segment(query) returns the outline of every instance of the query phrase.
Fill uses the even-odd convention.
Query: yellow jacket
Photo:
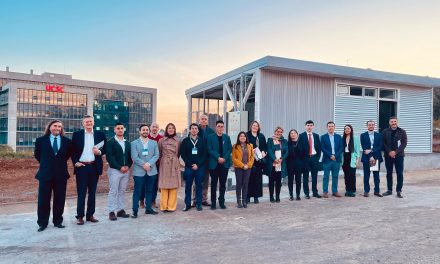
[[[242,154],[242,149],[239,145],[236,149],[236,145],[235,144],[232,148],[232,160],[234,168],[244,168],[244,164],[245,165],[242,161],[243,153]],[[247,143],[248,157],[248,161],[246,164],[248,167],[249,170],[253,165],[254,161],[254,158],[253,145],[249,143],[248,145]]]

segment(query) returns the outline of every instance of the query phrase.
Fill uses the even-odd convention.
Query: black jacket
[[[396,156],[405,156],[404,149],[406,148],[407,144],[407,135],[405,130],[399,127],[397,127],[397,129],[396,134],[393,142],[391,138],[392,130],[391,128],[384,129],[382,132],[383,142],[383,150],[385,154],[386,157],[390,151],[396,151]],[[400,140],[400,146],[397,145]]]
[[[197,151],[197,155],[191,153],[194,146],[191,140],[191,136],[187,136],[189,137],[184,138],[181,144],[180,149],[180,154],[185,163],[185,167],[187,167],[191,168],[191,164],[196,164],[199,168],[206,164],[207,157],[207,153],[205,141],[200,137],[199,136],[196,145]]]
[[[131,145],[129,141],[125,141],[125,152],[123,152],[122,148],[118,142],[116,141],[114,137],[113,137],[107,141],[106,148],[105,150],[107,162],[109,163],[109,167],[115,169],[120,170],[122,166],[126,166],[131,167],[132,163],[131,152]]]
[[[76,164],[79,160],[82,154],[84,146],[84,129],[81,129],[81,130],[74,132],[72,138],[72,157],[71,157],[73,164]],[[95,164],[98,175],[101,175],[103,170],[103,162],[102,157],[105,153],[106,142],[107,140],[104,133],[102,131],[98,131],[94,130],[93,132],[94,136],[94,142],[96,146],[100,142],[104,141],[104,145],[101,149],[100,147],[101,155],[95,155]],[[75,166],[74,170],[74,174],[76,174],[76,172],[77,168]]]
[[[70,139],[63,136],[61,136],[61,145],[58,151],[57,155],[55,155],[51,144],[49,135],[45,135],[45,136],[37,138],[35,144],[34,155],[37,160],[40,164],[39,170],[37,172],[35,178],[41,181],[46,181],[54,179],[52,178],[61,179],[65,179],[67,180],[70,176],[68,172],[67,162],[71,155],[72,147]]]
[[[321,156],[321,147],[320,138],[318,134],[314,133],[312,133],[313,135],[314,142],[314,146],[316,153],[316,155],[319,159]],[[304,132],[299,135],[299,139],[298,139],[302,145],[306,147],[306,155],[308,155],[309,151],[308,137],[307,132]]]

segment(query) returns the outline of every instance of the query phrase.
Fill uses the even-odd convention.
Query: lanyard
[[[198,137],[194,143],[191,137],[190,139],[191,143],[193,144],[194,148],[196,148],[196,145],[198,141]]]

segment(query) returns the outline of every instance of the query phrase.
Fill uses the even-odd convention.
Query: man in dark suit
[[[109,180],[109,185],[110,187],[108,197],[109,220],[113,221],[117,220],[117,217],[127,218],[130,216],[124,211],[125,203],[125,191],[126,191],[129,179],[129,170],[132,164],[131,151],[131,144],[124,137],[125,126],[121,123],[116,123],[114,127],[115,136],[111,138],[107,141],[105,152],[107,161],[109,165],[107,173]]]
[[[39,180],[38,199],[38,222],[39,227],[38,231],[40,232],[46,229],[49,221],[50,213],[50,203],[52,192],[54,193],[53,204],[53,223],[55,227],[64,228],[63,221],[63,214],[65,202],[67,181],[69,177],[67,166],[67,162],[71,155],[71,140],[65,137],[61,121],[57,120],[53,120],[48,125],[43,136],[36,139],[35,146],[34,155],[40,165],[35,178]]]
[[[383,142],[383,147],[385,160],[385,164],[387,173],[387,191],[382,195],[387,196],[392,194],[393,178],[393,165],[395,168],[397,177],[397,181],[396,190],[398,198],[403,198],[401,193],[403,185],[403,177],[404,159],[405,153],[404,151],[407,145],[407,136],[406,131],[398,126],[398,122],[397,117],[393,116],[389,118],[389,128],[382,130]]]
[[[335,128],[335,123],[331,121],[327,123],[327,127],[328,133],[324,134],[321,138],[321,147],[323,155],[323,160],[322,158],[324,172],[323,179],[323,197],[328,198],[328,191],[329,175],[331,171],[332,177],[332,195],[336,197],[342,197],[338,192],[338,177],[342,161],[343,146],[342,137],[334,132]]]
[[[309,172],[311,172],[313,197],[321,198],[318,192],[317,185],[318,165],[321,154],[321,146],[320,139],[319,135],[313,132],[314,124],[313,120],[308,120],[305,124],[306,131],[300,134],[299,138],[299,142],[305,146],[307,151],[306,159],[304,159],[303,182],[303,188],[306,199],[310,199],[309,192]]]
[[[208,165],[210,170],[211,182],[211,209],[214,210],[216,209],[216,197],[217,183],[219,183],[219,196],[218,200],[221,209],[226,209],[224,196],[226,188],[226,183],[229,169],[232,163],[231,155],[232,153],[232,148],[231,141],[229,136],[223,133],[224,129],[224,122],[219,119],[216,123],[216,133],[209,135],[207,139]]]
[[[83,217],[86,216],[86,221],[94,223],[99,221],[93,216],[95,212],[96,190],[99,177],[102,173],[103,169],[103,163],[102,156],[105,151],[106,136],[102,131],[93,131],[94,121],[93,116],[85,115],[82,122],[84,129],[74,132],[72,138],[73,151],[72,154],[72,161],[74,165],[74,174],[76,175],[77,195],[77,214],[76,216],[78,225],[83,225],[84,223]],[[87,212],[85,215],[85,199],[88,191]]]
[[[382,143],[383,145],[382,136],[380,133],[374,131],[375,127],[375,123],[373,120],[367,121],[367,131],[361,134],[360,138],[361,144],[363,150],[361,160],[363,165],[364,179],[364,197],[369,197],[370,186],[369,181],[371,172],[370,171],[370,166],[377,164],[377,165],[380,170],[380,164],[383,160],[381,150],[382,152]],[[380,186],[379,170],[373,171],[374,183],[374,195],[378,197],[382,197],[382,194],[380,194]]]

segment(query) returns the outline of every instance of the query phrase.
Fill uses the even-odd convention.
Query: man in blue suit
[[[224,122],[219,119],[216,123],[216,133],[210,134],[207,139],[208,165],[210,170],[211,180],[211,209],[214,210],[216,209],[216,196],[217,184],[219,181],[219,205],[221,209],[226,209],[224,196],[225,194],[227,177],[229,169],[231,165],[232,159],[231,160],[232,148],[231,141],[229,136],[223,133],[224,129]]]
[[[76,175],[77,195],[77,213],[76,217],[78,225],[83,225],[84,223],[83,217],[86,216],[86,221],[94,223],[99,221],[93,216],[95,212],[96,194],[97,185],[100,175],[102,175],[103,167],[102,154],[104,156],[106,139],[105,134],[101,131],[93,130],[94,122],[93,116],[87,115],[83,119],[82,124],[84,128],[73,133],[72,140],[72,161],[74,165],[74,174]],[[87,207],[87,211],[85,215],[85,201],[87,192],[88,194]]]
[[[382,151],[383,144],[382,135],[379,133],[374,131],[375,127],[375,123],[372,119],[367,122],[367,127],[368,131],[362,133],[360,137],[361,145],[363,150],[362,154],[361,161],[363,165],[364,177],[364,197],[369,197],[370,187],[369,181],[370,177],[370,166],[379,162],[378,167],[380,170],[380,164],[383,160],[381,151]],[[382,197],[379,186],[380,182],[379,174],[379,170],[377,171],[373,171],[374,183],[374,195],[378,197]]]
[[[53,191],[54,196],[53,201],[53,223],[55,227],[64,228],[63,221],[63,214],[65,202],[67,181],[70,176],[67,167],[67,162],[71,155],[71,140],[65,137],[61,121],[57,120],[52,120],[47,127],[44,136],[37,138],[35,144],[34,155],[40,165],[35,178],[39,181],[38,196],[38,207],[37,211],[38,217],[39,233],[47,228],[50,215],[50,202]]]
[[[343,146],[342,137],[334,132],[335,128],[335,123],[330,120],[327,124],[328,133],[321,136],[321,145],[323,156],[322,160],[324,173],[323,180],[323,197],[328,199],[328,191],[329,175],[331,171],[332,177],[332,195],[336,197],[342,197],[338,192],[338,178],[339,172],[341,165],[342,160]]]

